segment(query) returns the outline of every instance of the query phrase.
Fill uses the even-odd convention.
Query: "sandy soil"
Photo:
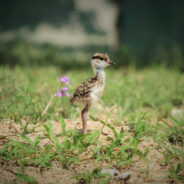
[[[158,150],[158,145],[151,139],[147,138],[143,138],[141,142],[138,147],[141,150],[145,150],[146,147],[149,147],[149,152],[147,158],[149,162],[149,175],[147,178],[145,172],[148,165],[146,160],[141,160],[137,162],[133,162],[129,167],[125,169],[119,170],[120,173],[127,171],[131,172],[131,176],[129,180],[125,181],[119,180],[114,180],[114,183],[139,184],[162,184],[175,183],[168,180],[167,166],[162,163],[163,158],[162,154]],[[79,165],[75,166],[70,166],[69,169],[63,169],[60,163],[56,162],[52,162],[52,168],[47,168],[45,169],[37,167],[38,168],[29,166],[25,168],[25,173],[33,177],[37,180],[39,184],[51,183],[60,184],[76,183],[76,180],[72,177],[78,173],[82,173],[87,171],[91,171],[97,167],[108,168],[108,163],[102,163],[102,165],[97,164],[94,159],[89,159],[86,157]],[[20,126],[9,121],[0,122],[0,146],[8,142],[10,138],[16,139],[22,141],[19,134],[23,131]],[[7,163],[0,161],[0,184],[16,184],[21,182],[16,179],[13,173],[21,169],[12,162]],[[73,121],[65,119],[66,129],[80,129],[82,128],[79,117],[77,121]],[[113,137],[113,134],[109,128],[105,127],[100,137],[101,141],[104,145],[108,143],[107,136]],[[101,123],[92,121],[88,121],[88,127],[91,131],[99,129],[103,125]],[[35,133],[28,134],[28,137],[33,140],[38,135],[43,135],[43,127],[40,126],[35,129]],[[61,133],[60,123],[52,121],[54,132],[57,134]],[[41,145],[49,143],[49,139],[45,139],[41,140]],[[128,127],[123,123],[124,130],[128,132]],[[116,126],[116,130],[120,131],[121,127]],[[100,117],[103,119],[103,116]]]

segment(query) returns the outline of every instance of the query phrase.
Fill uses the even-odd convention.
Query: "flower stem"
[[[42,113],[43,116],[47,111],[54,97],[57,96],[57,92],[56,94],[51,95],[51,97],[47,105]]]

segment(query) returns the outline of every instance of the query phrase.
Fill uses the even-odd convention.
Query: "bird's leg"
[[[83,130],[83,134],[87,134],[87,119],[88,115],[89,105],[86,105],[84,109],[82,110],[81,114],[82,118]]]

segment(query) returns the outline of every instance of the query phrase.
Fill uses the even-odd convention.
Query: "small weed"
[[[92,173],[88,172],[82,173],[75,176],[75,178],[79,181],[76,183],[81,184],[90,184],[95,183],[95,180],[97,183],[97,180],[99,184],[110,184],[112,181],[112,179],[108,177],[107,178],[108,174],[103,174],[101,173],[101,169],[99,168],[97,168],[95,169],[91,172]]]
[[[167,125],[169,124],[165,123],[167,126],[167,128],[165,128],[166,133],[165,131],[165,133],[168,140],[171,144],[182,144],[180,145],[184,144],[184,121],[179,121],[173,118],[171,118],[172,125]]]
[[[165,145],[160,143],[161,146],[166,150],[161,153],[164,155],[164,159],[165,163],[169,166],[169,171],[168,169],[169,174],[169,178],[173,179],[177,179],[183,181],[184,181],[184,175],[183,177],[184,167],[184,152],[182,147],[182,150],[179,149],[174,146],[173,145],[169,147]],[[175,160],[175,164],[174,162]]]
[[[80,157],[81,153],[85,152],[89,146],[94,145],[97,137],[99,133],[98,131],[96,132],[92,132],[86,135],[80,134],[79,134],[74,130],[70,130],[66,131],[65,128],[65,123],[62,117],[61,117],[60,121],[62,130],[62,134],[59,136],[64,138],[64,141],[61,143],[58,138],[55,134],[50,123],[47,125],[43,125],[45,129],[46,133],[46,136],[50,139],[53,144],[54,148],[55,146],[55,151],[59,162],[61,162],[64,168],[68,168],[69,165],[74,164],[78,164],[81,159]]]
[[[184,181],[184,177],[182,173],[184,172],[184,149],[183,145],[184,135],[183,122],[181,122],[173,118],[171,118],[171,120],[172,124],[168,124],[165,120],[164,123],[164,125],[161,125],[164,127],[163,137],[167,142],[167,144],[161,143],[161,141],[157,139],[157,140],[161,146],[164,150],[162,153],[163,154],[165,163],[169,166],[169,172],[170,176],[169,177],[173,179],[177,179],[183,181]],[[180,145],[180,147],[177,146]],[[175,160],[175,165],[174,163]]]
[[[28,184],[38,184],[38,183],[35,178],[26,174],[22,173],[14,173],[17,179],[20,181],[24,182]]]
[[[150,121],[151,121],[149,115],[146,114],[148,113],[142,112],[140,113],[133,113],[129,114],[127,122],[128,127],[129,125],[130,131],[134,133],[134,137],[137,137],[138,139],[143,136],[146,135],[148,136],[149,135],[154,132],[154,127],[151,128]],[[151,131],[151,132],[149,131],[150,129]]]
[[[120,133],[117,132],[114,127],[113,127],[109,124],[105,123],[104,121],[100,121],[101,123],[111,129],[114,135],[114,138],[112,138],[111,143],[107,145],[106,146],[102,145],[97,146],[94,150],[93,157],[97,159],[98,160],[104,160],[109,161],[114,164],[116,165],[116,167],[120,169],[125,167],[131,164],[132,162],[133,157],[136,155],[141,159],[146,157],[148,150],[147,148],[144,153],[140,151],[137,147],[137,146],[139,142],[139,137],[137,136],[132,137],[128,136],[128,134],[124,132],[123,127],[120,132]],[[93,117],[90,117],[94,120],[97,120]]]
[[[21,166],[21,167],[23,170],[25,166],[30,165],[37,166],[39,165],[43,167],[48,167],[50,166],[50,162],[53,160],[54,154],[51,150],[51,147],[49,146],[45,146],[43,147],[39,146],[39,139],[37,136],[34,142],[31,141],[27,136],[23,135],[22,134],[22,139],[27,142],[25,143],[23,143],[16,140],[12,140],[12,141],[4,145],[0,151],[0,155],[1,159],[5,161],[9,161],[13,160],[17,165]]]

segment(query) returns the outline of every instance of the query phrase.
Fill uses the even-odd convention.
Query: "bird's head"
[[[111,61],[108,55],[109,54],[101,53],[95,53],[93,56],[91,61],[93,69],[94,69],[94,71],[98,70],[102,70],[106,67],[110,65],[115,64],[113,61]]]

